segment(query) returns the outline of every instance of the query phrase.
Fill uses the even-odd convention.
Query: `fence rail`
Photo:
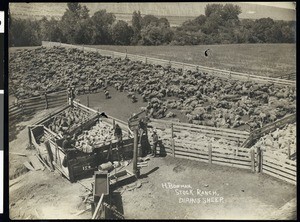
[[[57,92],[42,95],[26,99],[22,99],[17,101],[18,102],[10,106],[9,107],[9,118],[11,122],[14,122],[19,120],[22,116],[22,115],[27,114],[31,112],[45,109],[54,108],[62,105],[67,103],[67,99],[68,97],[67,92],[68,91],[65,90]]]
[[[221,78],[231,78],[240,80],[245,81],[253,81],[261,83],[271,83],[296,87],[295,81],[278,78],[267,77],[244,73],[225,70],[198,65],[173,61],[160,59],[156,58],[137,55],[106,50],[99,49],[83,46],[73,45],[55,42],[42,41],[42,46],[47,47],[51,47],[58,46],[68,48],[74,48],[79,49],[85,51],[96,52],[101,54],[105,56],[109,56],[113,58],[127,58],[136,61],[140,61],[157,65],[164,65],[162,66],[169,65],[175,68],[181,68],[183,71],[188,70],[195,71],[200,70],[212,75],[217,76]]]
[[[205,135],[209,137],[212,137],[220,139],[224,139],[237,142],[242,143],[249,137],[249,133],[248,132],[236,130],[219,128],[200,125],[191,124],[187,123],[175,122],[168,121],[155,119],[149,119],[151,120],[150,125],[158,129],[163,129],[172,128],[174,132],[175,132],[179,135],[182,133],[190,132],[199,133]]]

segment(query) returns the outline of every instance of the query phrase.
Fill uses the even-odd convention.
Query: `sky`
[[[248,2],[246,3],[260,5],[272,6],[281,8],[294,9],[295,9],[295,3],[297,2]]]

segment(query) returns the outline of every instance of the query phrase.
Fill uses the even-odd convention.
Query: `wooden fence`
[[[190,160],[194,160],[208,163],[233,167],[251,170],[253,172],[261,172],[285,181],[292,184],[296,184],[296,161],[289,160],[287,156],[274,153],[271,151],[264,151],[260,148],[256,150],[252,148],[244,148],[244,147],[213,143],[209,141],[205,142],[192,141],[190,138],[184,138],[183,136],[178,139],[178,135],[182,133],[197,132],[210,137],[235,141],[241,141],[247,138],[247,132],[227,129],[221,129],[212,127],[200,126],[196,125],[165,121],[152,119],[151,123],[149,125],[158,129],[159,130],[165,130],[169,128],[171,129],[169,134],[163,137],[162,146],[164,147],[166,154],[170,155],[177,158],[182,158]],[[177,137],[174,137],[174,133],[176,133]]]
[[[291,72],[293,73],[283,74],[285,75],[280,75],[275,78],[278,78],[283,79],[296,81],[296,72]]]
[[[228,129],[198,125],[186,123],[176,122],[154,119],[150,119],[150,125],[158,129],[167,129],[167,128],[171,129],[179,135],[180,135],[180,133],[190,132],[199,133],[205,135],[209,137],[213,137],[219,139],[224,139],[237,142],[242,143],[249,137],[249,133],[245,131],[243,131]]]
[[[262,172],[269,175],[293,184],[296,185],[297,175],[297,170],[296,161],[290,160],[286,158],[283,158],[280,156],[270,152],[265,152],[262,156]]]
[[[188,70],[195,71],[201,71],[206,72],[209,74],[223,78],[231,78],[244,81],[254,81],[260,83],[272,83],[282,85],[286,85],[296,87],[295,81],[288,80],[284,79],[267,77],[244,73],[218,69],[214,68],[208,67],[192,64],[160,59],[137,55],[117,52],[113,51],[105,50],[89,47],[53,42],[42,41],[42,46],[47,47],[51,47],[58,46],[68,48],[74,48],[90,52],[95,52],[99,53],[104,56],[108,56],[114,58],[126,58],[130,59],[134,61],[140,61],[151,64],[158,65],[166,66],[170,66],[174,68],[180,68],[184,71]]]
[[[242,147],[248,148],[252,146],[255,142],[258,139],[262,137],[262,136],[275,130],[278,128],[281,128],[288,124],[293,123],[296,121],[296,113],[285,116],[281,119],[280,119],[261,128],[252,131],[248,138],[246,139],[242,145]]]
[[[21,119],[23,115],[25,115],[35,111],[57,107],[67,103],[67,99],[68,97],[67,92],[68,91],[64,90],[62,91],[51,93],[46,93],[43,95],[38,96],[26,99],[18,100],[17,103],[13,104],[14,105],[9,106],[9,118],[12,123]]]

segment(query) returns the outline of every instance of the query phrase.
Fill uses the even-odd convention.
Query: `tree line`
[[[28,46],[41,45],[41,41],[50,41],[74,44],[83,44],[98,45],[102,44],[121,45],[187,45],[210,44],[262,43],[295,43],[295,27],[296,25],[294,21],[275,21],[270,18],[263,18],[254,20],[246,19],[239,19],[239,14],[242,12],[239,6],[231,4],[208,4],[205,9],[205,14],[200,15],[192,20],[185,21],[181,26],[175,27],[170,27],[169,21],[165,18],[161,18],[151,15],[142,16],[140,12],[133,11],[131,26],[127,22],[120,20],[116,20],[114,13],[108,13],[105,9],[97,11],[90,17],[87,7],[76,3],[67,3],[67,8],[64,14],[60,20],[43,18],[39,20],[22,19],[10,17],[9,24],[9,46]]]

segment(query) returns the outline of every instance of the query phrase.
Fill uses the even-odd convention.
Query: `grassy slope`
[[[158,58],[196,64],[211,67],[253,74],[265,76],[278,76],[296,71],[296,49],[295,44],[233,44],[229,45],[208,45],[186,46],[114,46],[107,45],[91,46],[93,47],[121,52],[127,52],[132,54],[145,55]],[[204,51],[210,48],[208,57],[204,56]]]

